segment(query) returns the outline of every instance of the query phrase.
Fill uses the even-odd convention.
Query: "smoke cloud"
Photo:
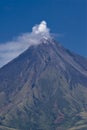
[[[47,23],[44,21],[42,21],[40,25],[37,25],[32,28],[32,32],[36,34],[41,34],[47,36],[49,36],[49,29],[47,27]]]
[[[47,23],[44,21],[42,21],[39,25],[35,25],[32,29],[32,32],[30,33],[25,33],[20,36],[18,36],[15,40],[8,42],[4,43],[0,43],[0,67],[1,67],[10,61],[15,58],[23,52],[32,45],[36,45],[40,44],[40,40],[44,37],[44,38],[48,38],[52,37],[50,35],[50,30],[47,26]]]

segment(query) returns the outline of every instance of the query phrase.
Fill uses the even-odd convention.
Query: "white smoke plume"
[[[42,21],[40,25],[37,25],[32,28],[32,32],[36,34],[40,34],[44,35],[49,36],[49,29],[47,27],[47,23],[44,21]]]
[[[50,31],[48,27],[47,28],[47,23],[44,21],[42,21],[39,25],[35,25],[32,29],[32,32],[30,33],[25,33],[22,35],[17,37],[16,40],[11,41],[6,43],[0,43],[0,67],[1,67],[10,61],[15,58],[28,48],[32,45],[35,45],[40,44],[40,39],[41,41],[42,37],[48,38],[52,37],[50,35]]]

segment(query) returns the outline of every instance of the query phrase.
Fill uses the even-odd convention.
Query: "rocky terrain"
[[[0,69],[0,130],[87,130],[87,59],[83,57],[71,52],[63,47],[57,42],[53,39],[42,39],[41,44],[34,46],[32,46],[19,56]]]

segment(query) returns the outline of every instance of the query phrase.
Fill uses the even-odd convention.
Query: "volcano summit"
[[[26,50],[16,58],[4,66],[0,70],[0,130],[83,130],[87,130],[87,59],[77,54],[71,52],[63,47],[55,40],[49,35],[49,30],[50,29],[46,30],[46,24],[44,21],[39,25],[41,26],[37,25],[32,29],[36,39],[37,35],[40,42],[36,42],[36,44],[32,44],[32,42],[28,41],[30,44],[29,48]]]

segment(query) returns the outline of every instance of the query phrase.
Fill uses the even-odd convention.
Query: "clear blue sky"
[[[62,35],[56,39],[61,42],[61,44],[73,51],[79,54],[87,57],[87,22],[87,14],[86,12],[87,8],[87,4],[86,2],[87,0],[0,0],[0,43],[4,42],[3,43],[8,41],[21,34],[21,33],[30,32],[33,25],[40,23],[42,20],[46,20],[49,28],[50,28],[52,33],[57,33]]]

